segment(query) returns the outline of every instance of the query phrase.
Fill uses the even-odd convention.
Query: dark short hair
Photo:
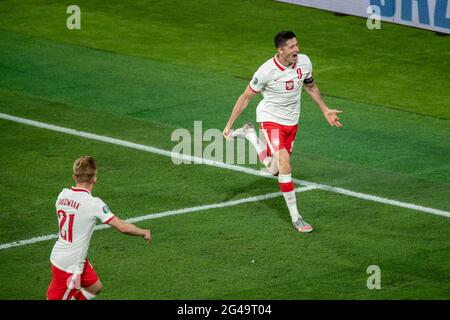
[[[295,33],[291,31],[282,31],[277,34],[276,35],[274,39],[275,46],[276,48],[280,48],[284,46],[288,40],[296,37]]]

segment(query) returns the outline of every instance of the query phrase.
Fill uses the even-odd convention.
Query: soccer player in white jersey
[[[97,180],[97,168],[95,159],[85,155],[75,161],[73,167],[73,175],[76,185],[69,189],[63,189],[55,203],[59,229],[59,237],[53,248],[50,259],[53,276],[47,294],[47,300],[91,300],[100,292],[102,285],[94,269],[86,258],[92,233],[98,218],[103,224],[108,224],[124,234],[143,237],[149,244],[152,239],[150,230],[141,229],[132,224],[123,221],[113,214],[105,203],[99,198],[92,196],[91,192]]]
[[[325,118],[331,126],[342,127],[337,115],[343,111],[328,108],[321,96],[320,91],[313,78],[311,60],[305,54],[299,54],[299,48],[296,36],[292,31],[284,31],[278,33],[274,38],[277,54],[264,63],[256,72],[246,89],[238,99],[222,134],[228,139],[237,138],[246,138],[255,148],[261,161],[274,176],[278,175],[279,187],[285,199],[292,221],[294,228],[300,232],[311,232],[314,228],[304,220],[298,211],[295,192],[291,176],[290,156],[292,152],[294,140],[297,132],[300,112],[301,94],[303,84],[305,90],[321,110]],[[266,143],[260,141],[252,124],[247,122],[242,128],[235,130],[231,129],[236,120],[257,93],[263,94],[263,99],[257,106],[257,120]]]

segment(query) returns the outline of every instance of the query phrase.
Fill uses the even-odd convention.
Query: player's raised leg
[[[267,168],[270,173],[274,175],[278,174],[278,168],[277,161],[275,161],[274,157],[270,156],[267,148],[267,144],[259,138],[254,127],[252,123],[246,122],[244,126],[231,132],[231,137],[236,138],[244,138],[250,142],[255,149],[262,164]]]

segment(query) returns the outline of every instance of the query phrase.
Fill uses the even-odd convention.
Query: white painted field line
[[[184,155],[153,147],[108,137],[58,126],[13,116],[6,114],[0,113],[0,118],[36,127],[77,136],[121,146],[156,154],[177,159],[186,160],[194,163],[201,164],[223,168],[230,170],[242,172],[258,176],[264,176],[273,178],[273,176],[267,172],[257,170],[240,166],[218,162],[213,160],[205,159],[193,156]]]
[[[218,203],[174,210],[131,218],[126,220],[128,222],[133,223],[170,216],[184,214],[188,213],[233,206],[248,203],[261,201],[278,197],[282,195],[281,192],[276,192],[263,195],[255,196],[241,199]],[[10,243],[0,244],[0,250],[8,249],[14,247],[22,246],[59,238],[57,234],[50,234],[52,235],[41,236],[25,240],[16,241]],[[307,187],[301,187],[294,189],[298,193],[318,189],[312,185]],[[111,227],[108,225],[96,225],[93,230],[99,230],[109,228]]]
[[[415,210],[433,214],[442,216],[450,218],[450,212],[445,211],[426,207],[398,201],[371,195],[361,193],[348,190],[342,188],[332,187],[318,184],[315,186],[319,189],[332,192],[354,197],[358,198],[386,204]]]
[[[188,156],[149,146],[134,143],[122,140],[71,129],[53,125],[0,113],[0,118],[37,127],[90,139],[131,148],[148,152],[178,159],[188,160],[195,163],[202,163],[207,165],[264,177],[277,179],[266,172],[236,165],[228,164],[198,157],[192,156]],[[294,183],[306,186],[313,186],[319,189],[367,200],[415,210],[438,215],[446,217],[450,217],[450,212],[421,206],[380,197],[361,193],[348,190],[297,179],[293,178]]]

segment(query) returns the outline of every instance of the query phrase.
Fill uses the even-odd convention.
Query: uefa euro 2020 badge
[[[106,214],[107,214],[111,212],[108,206],[106,204],[103,208],[103,212]]]

